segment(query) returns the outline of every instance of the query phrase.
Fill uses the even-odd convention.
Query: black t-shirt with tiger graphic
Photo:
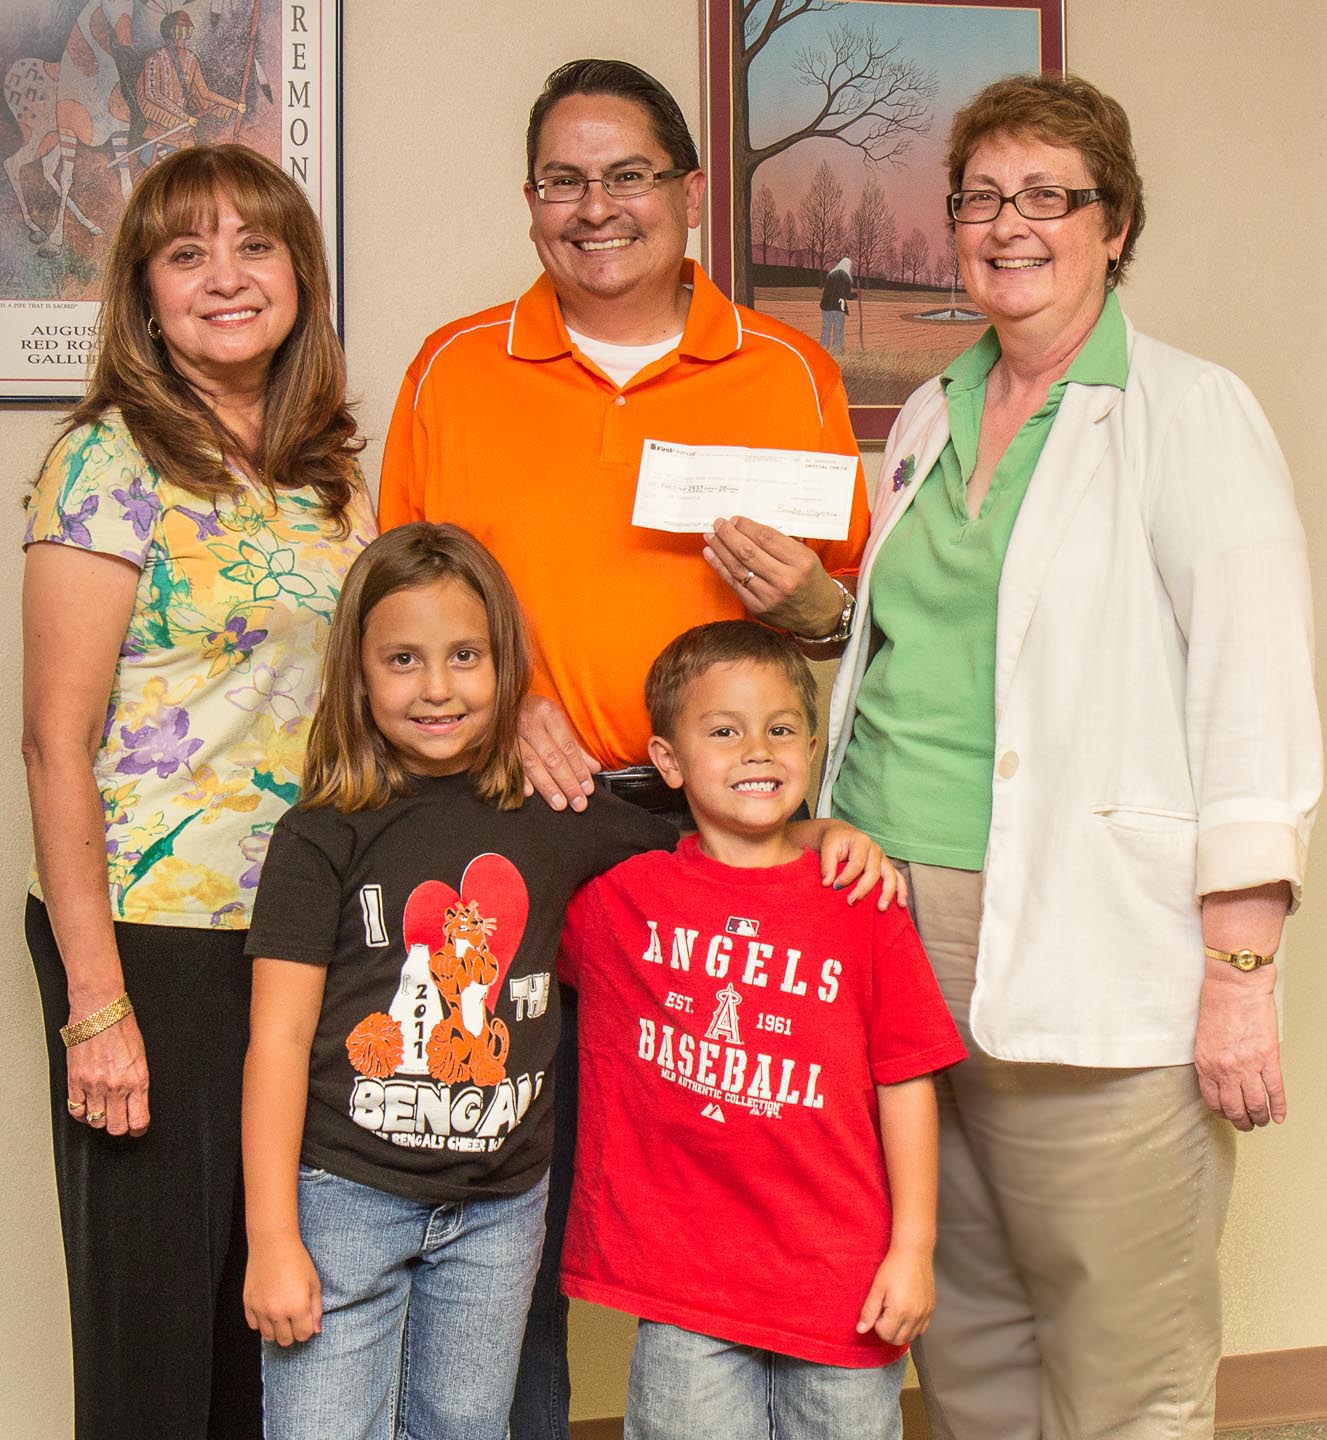
[[[555,959],[567,901],[583,881],[644,850],[674,848],[674,826],[599,792],[584,812],[554,811],[536,797],[516,810],[500,811],[476,796],[468,775],[420,779],[413,793],[376,810],[344,814],[328,809],[288,811],[276,827],[266,859],[246,948],[248,955],[327,966],[326,988],[313,1048],[301,1159],[307,1165],[428,1204],[524,1192],[542,1177],[551,1156],[553,1065],[560,1025]]]

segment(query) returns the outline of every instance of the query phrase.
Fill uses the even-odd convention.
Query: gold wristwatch
[[[1242,972],[1250,972],[1275,961],[1275,955],[1262,954],[1248,949],[1243,949],[1233,952],[1205,946],[1204,951],[1205,955],[1213,959],[1226,962]]]

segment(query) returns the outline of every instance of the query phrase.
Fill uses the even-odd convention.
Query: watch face
[[[1205,946],[1205,951],[1211,958],[1224,961],[1242,972],[1250,972],[1273,962],[1276,955],[1264,955],[1246,948],[1236,951],[1225,951]]]

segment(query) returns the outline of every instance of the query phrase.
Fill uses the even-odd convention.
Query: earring
[[[155,342],[161,341],[163,333],[162,329],[158,321],[154,315],[149,314],[147,322],[147,331],[151,339]]]
[[[1107,276],[1112,276],[1116,274],[1120,267],[1120,258],[1116,256],[1108,258],[1107,271]]]

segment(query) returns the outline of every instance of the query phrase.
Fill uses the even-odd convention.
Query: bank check
[[[837,454],[724,446],[692,446],[647,439],[644,443],[632,521],[635,526],[682,533],[710,531],[716,518],[743,515],[801,539],[842,540],[848,535],[858,457]]]

